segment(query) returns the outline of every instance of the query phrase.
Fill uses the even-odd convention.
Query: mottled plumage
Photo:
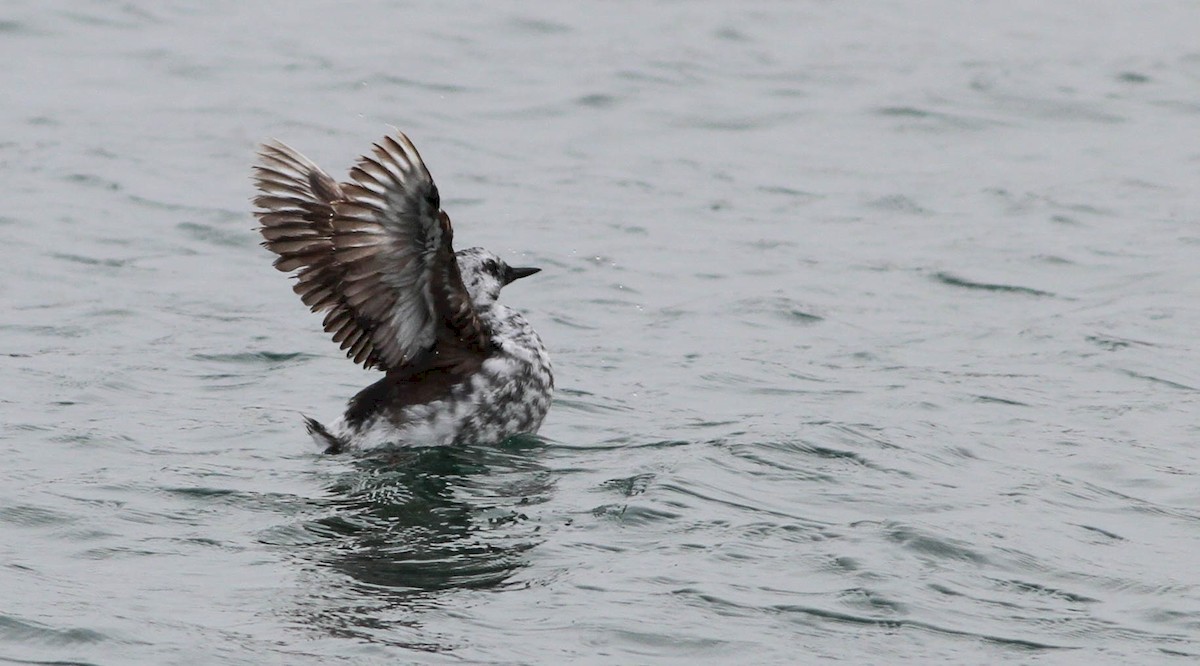
[[[279,142],[263,144],[254,175],[260,195],[254,200],[265,246],[277,255],[275,267],[298,278],[293,289],[314,312],[325,312],[323,327],[355,363],[385,371],[384,377],[352,398],[343,417],[329,428],[308,418],[309,433],[330,452],[387,445],[432,445],[499,441],[516,434],[536,432],[549,407],[553,386],[550,362],[539,336],[519,313],[496,302],[502,287],[539,269],[511,267],[482,247],[454,252],[451,220],[441,208],[438,190],[414,146],[404,134],[384,138],[351,169],[348,182],[339,183],[298,152]]]

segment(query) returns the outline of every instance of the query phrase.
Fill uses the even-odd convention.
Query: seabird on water
[[[454,252],[450,217],[440,209],[439,192],[415,147],[402,132],[376,143],[371,155],[361,157],[350,171],[348,182],[338,183],[314,163],[283,143],[272,141],[262,145],[253,175],[260,194],[254,200],[264,246],[278,256],[273,266],[298,278],[293,289],[314,312],[324,312],[324,328],[356,364],[385,371],[384,377],[353,396],[341,418],[328,427],[306,417],[308,432],[329,453],[377,447],[499,442],[513,435],[537,432],[549,408],[554,387],[550,361],[541,339],[522,315],[496,301],[503,286],[539,271],[535,268],[511,267],[496,255],[479,247]]]

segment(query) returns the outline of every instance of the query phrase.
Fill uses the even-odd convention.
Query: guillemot
[[[550,361],[540,337],[522,315],[496,301],[503,286],[541,269],[509,266],[498,256],[480,247],[454,252],[452,227],[430,173],[409,138],[400,132],[374,144],[372,154],[361,157],[349,173],[349,180],[340,184],[310,160],[278,140],[262,144],[253,177],[260,194],[254,200],[264,246],[277,255],[273,266],[298,278],[292,289],[313,312],[325,312],[323,327],[356,364],[385,371],[385,376],[351,398],[343,415],[329,427],[305,416],[308,433],[329,453],[391,445],[443,445],[499,442],[513,435],[537,432],[549,408],[554,385]]]

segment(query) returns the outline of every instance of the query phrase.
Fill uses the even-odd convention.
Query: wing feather
[[[440,359],[461,364],[465,355],[484,353],[491,346],[490,333],[479,319],[463,284],[452,246],[453,229],[448,216],[441,210],[438,189],[412,143],[403,133],[383,138],[350,169],[349,182],[339,184],[307,158],[279,141],[263,144],[254,173],[259,195],[254,201],[265,246],[277,255],[274,266],[282,272],[296,272],[294,290],[313,312],[324,312],[323,327],[355,363],[399,372],[416,371]]]

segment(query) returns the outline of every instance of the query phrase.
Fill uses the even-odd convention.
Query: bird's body
[[[501,345],[476,368],[463,372],[435,371],[417,375],[389,374],[352,398],[345,413],[331,428],[334,438],[354,442],[353,447],[368,449],[402,442],[429,445],[442,445],[501,441],[511,435],[536,432],[549,408],[553,382],[548,355],[535,331],[520,314],[503,305],[495,305],[487,315]]]
[[[274,265],[281,271],[297,271],[295,290],[312,310],[326,312],[324,327],[356,363],[385,370],[385,376],[352,398],[343,416],[329,428],[308,418],[309,433],[329,452],[385,446],[437,445],[498,442],[513,435],[536,432],[549,408],[553,382],[549,357],[538,335],[520,313],[496,302],[502,286],[538,270],[508,267],[498,256],[478,247],[454,253],[450,218],[441,210],[437,188],[411,142],[402,134],[384,139],[351,170],[349,182],[339,184],[297,152],[279,142],[264,145],[255,173],[260,196],[255,199],[265,246],[279,256]]]

